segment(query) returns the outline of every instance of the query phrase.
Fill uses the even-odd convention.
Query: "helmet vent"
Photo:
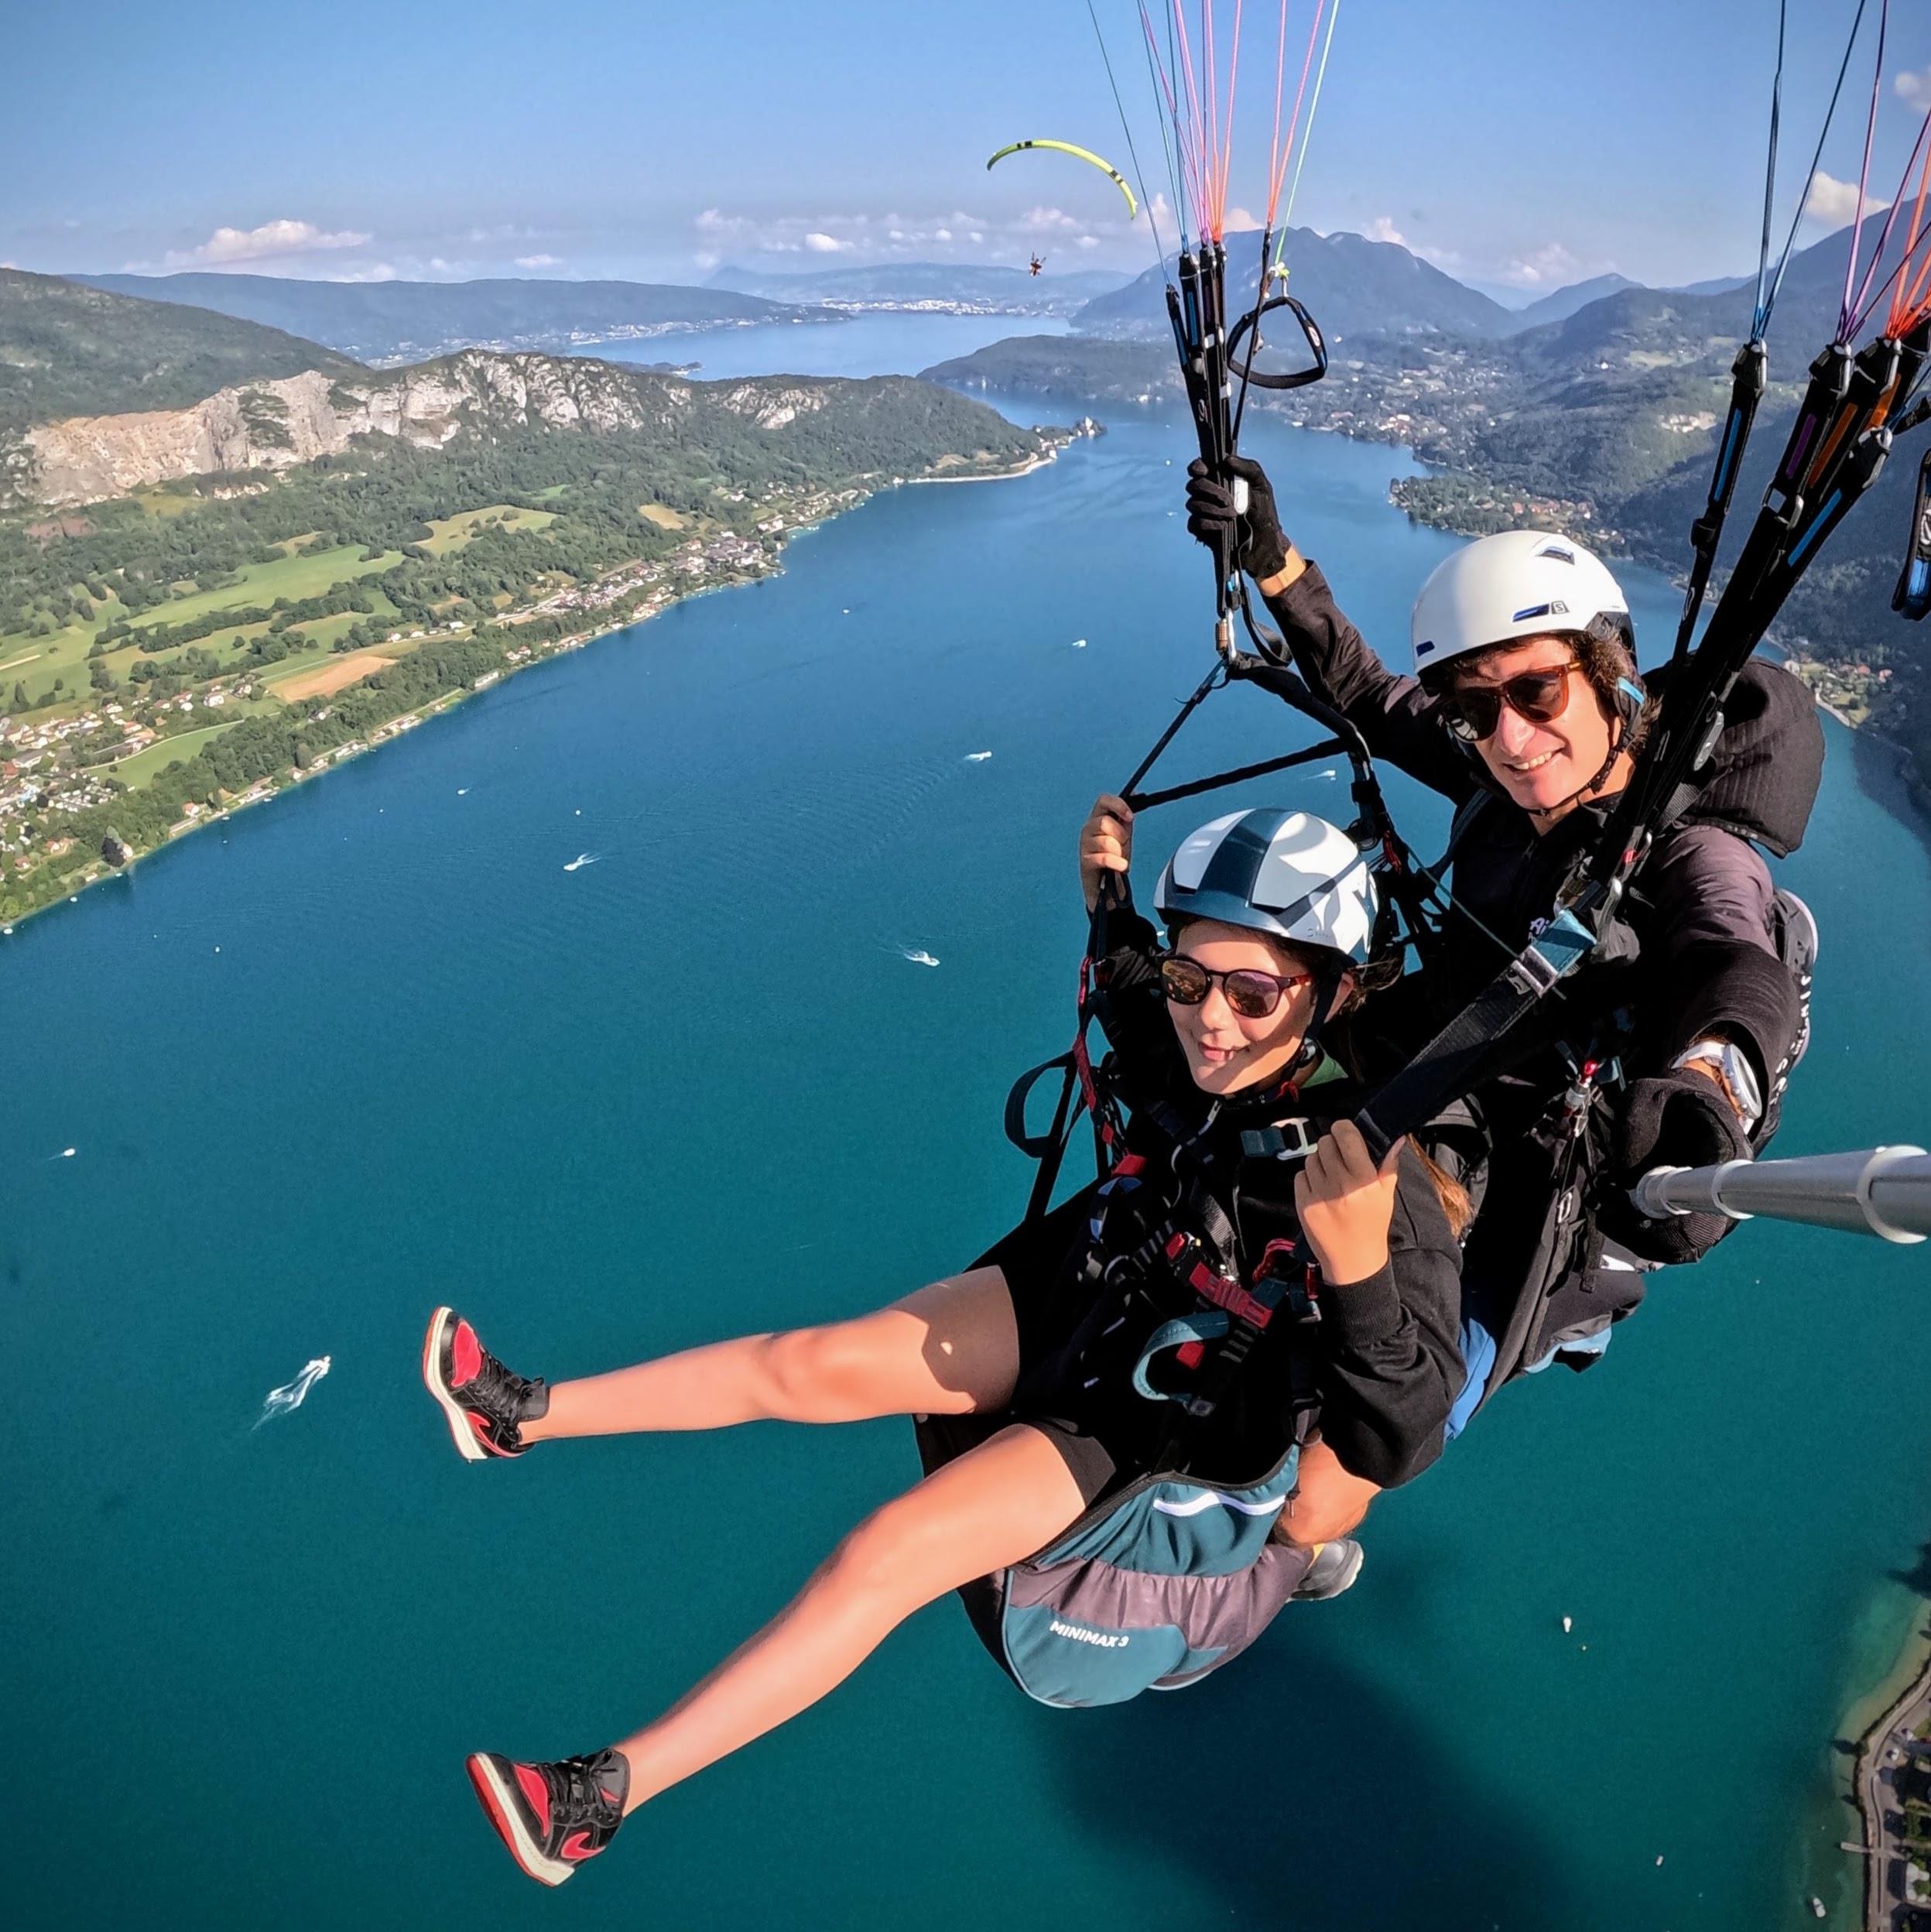
[[[1534,554],[1539,557],[1545,557],[1573,566],[1577,562],[1576,554],[1571,548],[1558,542],[1551,541],[1538,546]]]

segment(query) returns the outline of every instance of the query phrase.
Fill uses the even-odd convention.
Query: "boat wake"
[[[289,1413],[301,1406],[313,1384],[329,1372],[332,1359],[327,1355],[308,1361],[294,1381],[270,1391],[265,1399],[262,1411],[252,1427],[256,1430],[272,1419]]]
[[[566,872],[574,872],[581,868],[597,862],[601,855],[586,852],[580,854],[575,859],[565,863],[563,868]]]
[[[941,963],[940,960],[926,950],[902,947],[897,949],[902,958],[908,962],[930,968],[938,968]]]

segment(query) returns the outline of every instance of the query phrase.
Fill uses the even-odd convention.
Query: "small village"
[[[75,841],[57,830],[60,820],[110,803],[131,788],[165,769],[169,760],[155,748],[179,736],[187,758],[211,730],[269,706],[293,710],[309,701],[279,692],[258,671],[223,675],[165,697],[110,697],[61,715],[0,716],[0,871],[22,878],[52,862],[75,858]],[[757,520],[750,536],[726,528],[687,538],[666,558],[628,564],[591,583],[570,585],[497,617],[497,624],[510,628],[540,620],[588,619],[582,629],[511,646],[501,666],[374,728],[367,736],[324,751],[307,766],[289,766],[284,779],[263,779],[211,804],[190,800],[169,831],[177,836],[209,817],[245,807],[415,728],[427,717],[537,660],[579,648],[602,632],[646,618],[691,593],[769,574],[786,538],[859,502],[869,492],[858,486],[810,492]],[[472,627],[455,622],[389,632],[384,643],[407,648],[435,634],[465,635]],[[111,837],[77,884],[124,865],[136,854]],[[333,707],[317,702],[305,714],[317,724],[327,720]],[[394,658],[345,668],[360,676]],[[746,492],[724,492],[724,503],[745,504]]]

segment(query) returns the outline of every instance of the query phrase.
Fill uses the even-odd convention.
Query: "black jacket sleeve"
[[[1372,651],[1338,607],[1320,567],[1310,562],[1294,583],[1265,601],[1304,677],[1357,728],[1373,755],[1392,763],[1419,782],[1460,803],[1477,787],[1476,770],[1440,723],[1433,702],[1412,677],[1396,675]]]
[[[1752,845],[1732,831],[1705,824],[1686,827],[1665,837],[1638,875],[1638,889],[1648,906],[1644,947],[1651,957],[1648,979],[1661,995],[1636,1070],[1659,1072],[1698,1039],[1718,1036],[1734,1041],[1751,1055],[1764,1092],[1791,1047],[1799,1023],[1799,999],[1794,978],[1777,955],[1771,926],[1772,882],[1765,861]]]
[[[1460,1345],[1460,1252],[1430,1178],[1412,1149],[1403,1149],[1388,1266],[1361,1283],[1322,1286],[1320,1303],[1326,1352],[1321,1371],[1321,1434],[1348,1471],[1386,1488],[1406,1482],[1431,1464],[1441,1451],[1445,1422],[1466,1378]]]

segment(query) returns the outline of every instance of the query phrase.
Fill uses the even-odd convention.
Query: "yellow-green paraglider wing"
[[[988,170],[1007,156],[1027,149],[1049,149],[1067,153],[1100,170],[1111,179],[1126,200],[1130,217],[1137,215],[1138,204],[1128,182],[1118,170],[1101,156],[1083,147],[1056,139],[1029,139],[1016,142],[999,149],[988,160]]]

